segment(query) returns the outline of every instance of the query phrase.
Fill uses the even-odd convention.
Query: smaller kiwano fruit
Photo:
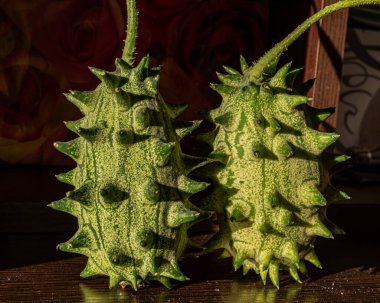
[[[200,139],[212,145],[213,150],[208,157],[208,164],[195,171],[195,175],[212,178],[214,185],[214,191],[203,200],[201,208],[217,213],[220,230],[208,244],[209,249],[223,249],[222,257],[232,256],[234,269],[238,270],[242,265],[244,274],[251,270],[255,271],[265,284],[268,275],[275,287],[279,287],[279,270],[286,269],[294,280],[301,282],[298,272],[307,274],[305,260],[321,268],[320,263],[314,249],[315,237],[333,238],[333,233],[340,234],[344,232],[326,218],[326,206],[338,200],[349,199],[346,194],[336,189],[330,184],[329,169],[336,164],[346,160],[347,156],[338,156],[326,153],[325,149],[338,139],[338,134],[316,131],[317,126],[333,113],[333,108],[319,109],[307,105],[308,97],[293,87],[294,78],[303,69],[291,69],[290,62],[277,69],[277,64],[283,51],[303,33],[310,25],[332,11],[349,6],[369,3],[364,1],[342,1],[325,8],[303,23],[292,33],[251,66],[241,57],[241,73],[229,67],[225,67],[227,74],[217,74],[221,84],[215,84],[211,87],[222,96],[222,102],[219,108],[213,110],[206,114],[207,119],[217,126],[212,132],[200,135]]]

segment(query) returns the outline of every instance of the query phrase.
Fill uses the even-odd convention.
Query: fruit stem
[[[254,81],[261,81],[268,66],[275,60],[295,41],[315,23],[324,17],[336,11],[341,9],[363,5],[369,5],[380,4],[380,0],[343,0],[325,7],[310,17],[302,23],[292,32],[280,42],[276,44],[273,48],[263,55],[247,72],[249,80]]]
[[[125,44],[122,55],[122,59],[126,61],[129,65],[134,66],[134,55],[136,46],[136,42],[138,27],[138,14],[136,2],[138,0],[126,0],[127,10],[127,24]]]

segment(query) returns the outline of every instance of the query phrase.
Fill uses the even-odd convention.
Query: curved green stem
[[[136,5],[137,0],[127,0],[127,25],[125,45],[123,51],[122,55],[122,59],[126,61],[129,65],[133,66],[134,62],[134,56],[136,44],[138,25],[138,18],[137,3]]]
[[[310,17],[300,25],[283,40],[275,45],[275,46],[261,57],[258,62],[251,67],[247,72],[249,79],[253,81],[258,81],[262,80],[263,74],[267,68],[271,63],[275,60],[295,41],[306,31],[315,23],[325,16],[330,14],[340,9],[363,5],[369,5],[380,4],[380,0],[343,0],[338,2],[331,5],[327,6],[316,13]]]

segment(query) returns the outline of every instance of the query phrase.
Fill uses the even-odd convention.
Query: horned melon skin
[[[68,192],[66,197],[49,205],[53,208],[77,216],[79,228],[75,235],[68,241],[58,245],[62,251],[82,254],[88,257],[87,267],[82,271],[81,276],[108,275],[110,287],[131,285],[135,290],[146,282],[157,280],[170,289],[170,279],[182,281],[188,279],[179,269],[177,261],[191,243],[187,236],[187,230],[191,224],[207,214],[190,203],[188,199],[191,195],[205,189],[209,184],[191,180],[187,176],[192,167],[186,167],[182,158],[188,157],[180,151],[179,139],[197,127],[198,122],[179,123],[175,121],[176,117],[185,110],[186,106],[166,104],[157,92],[159,77],[159,69],[149,68],[149,57],[144,57],[136,67],[131,67],[123,59],[116,59],[116,72],[108,72],[94,68],[90,70],[102,81],[94,91],[86,92],[71,92],[66,95],[68,100],[75,104],[82,112],[84,116],[81,120],[67,122],[66,126],[80,136],[70,142],[54,143],[57,149],[77,161],[77,167],[73,170],[57,176],[60,181],[73,185],[75,189]]]
[[[298,272],[307,273],[304,261],[309,261],[320,268],[320,264],[313,248],[315,237],[334,238],[327,225],[337,233],[343,232],[326,219],[325,212],[328,204],[340,198],[344,199],[349,197],[331,186],[328,169],[330,165],[346,160],[345,156],[335,157],[324,153],[325,149],[337,140],[338,134],[319,132],[312,127],[327,118],[333,111],[329,109],[316,109],[307,105],[308,98],[298,93],[292,86],[295,74],[301,69],[290,70],[291,65],[287,64],[275,72],[276,61],[265,72],[265,77],[259,82],[252,81],[246,73],[248,66],[244,58],[241,58],[241,74],[233,69],[226,67],[227,75],[217,74],[222,83],[210,86],[223,97],[220,107],[209,112],[206,117],[217,126],[212,133],[201,136],[204,141],[212,143],[213,151],[209,156],[209,164],[197,173],[213,178],[214,190],[210,196],[203,201],[202,208],[217,213],[220,230],[209,244],[209,249],[224,248],[223,256],[232,256],[235,270],[243,266],[244,273],[253,270],[260,275],[265,284],[268,274],[275,286],[279,288],[279,269],[287,269],[292,277],[300,283]]]

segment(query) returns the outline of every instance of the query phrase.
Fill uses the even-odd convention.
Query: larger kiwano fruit
[[[74,159],[78,165],[74,170],[57,176],[60,181],[73,185],[75,189],[67,193],[66,197],[49,205],[53,208],[77,216],[79,228],[76,234],[67,242],[59,245],[60,250],[87,255],[88,263],[80,276],[106,275],[110,277],[110,287],[129,284],[135,289],[146,281],[157,280],[170,288],[170,278],[182,281],[187,279],[179,269],[177,261],[188,247],[193,246],[187,236],[187,230],[191,224],[208,214],[189,203],[188,197],[204,189],[209,184],[190,180],[187,175],[197,163],[196,159],[182,153],[179,140],[194,129],[200,122],[179,122],[174,119],[185,110],[186,106],[165,104],[157,90],[160,70],[150,68],[149,57],[144,57],[135,68],[133,58],[134,46],[137,30],[137,12],[134,0],[128,0],[128,33],[122,59],[116,59],[116,72],[108,72],[94,68],[90,70],[102,81],[94,91],[84,92],[71,92],[65,96],[78,107],[84,115],[82,119],[65,123],[67,127],[80,136],[72,141],[55,144],[56,148]]]
[[[194,181],[186,176],[192,168],[184,165],[188,156],[182,153],[179,144],[179,139],[196,127],[198,123],[183,123],[173,122],[175,117],[183,111],[185,107],[166,104],[156,92],[159,71],[149,69],[149,59],[145,56],[136,68],[132,68],[122,60],[117,61],[118,69],[113,73],[92,69],[93,73],[103,81],[94,92],[70,92],[66,97],[83,111],[84,117],[80,120],[66,123],[67,127],[78,134],[79,138],[69,142],[55,144],[56,148],[76,160],[79,165],[73,170],[58,176],[59,180],[75,186],[75,190],[68,192],[67,197],[50,205],[54,208],[72,214],[78,218],[79,229],[75,236],[67,242],[59,245],[60,250],[84,254],[89,257],[87,268],[80,274],[84,277],[95,275],[108,275],[110,279],[110,286],[129,283],[136,289],[138,284],[148,280],[157,280],[170,287],[169,277],[181,281],[187,279],[178,268],[177,261],[190,243],[186,233],[190,224],[199,218],[201,211],[189,202],[188,197],[204,189],[208,184]]]

